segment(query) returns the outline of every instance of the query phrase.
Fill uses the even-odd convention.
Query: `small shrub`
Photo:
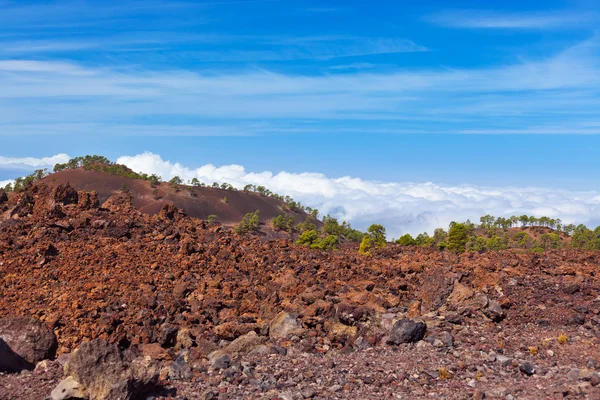
[[[297,228],[298,231],[302,233],[311,230],[315,230],[316,232],[316,225],[313,223],[311,221],[309,217],[307,217],[305,221],[298,224],[296,228]]]
[[[128,190],[126,184],[123,183],[121,186],[120,190],[122,191],[120,192],[127,192]]]
[[[402,246],[407,246],[416,245],[416,242],[414,238],[409,234],[405,234],[394,242]]]
[[[223,203],[228,204],[228,200],[226,196],[224,196],[223,200],[222,198]]]
[[[209,224],[215,224],[213,223],[217,222],[218,216],[214,214],[212,214],[207,217],[207,222],[208,220]]]
[[[367,235],[365,235],[362,240],[359,249],[359,253],[363,255],[371,255],[370,251],[372,246],[371,242],[371,238]]]
[[[293,230],[294,219],[292,216],[280,215],[273,219],[273,224],[274,228],[281,230],[286,231],[291,233]]]
[[[311,246],[319,239],[318,234],[316,230],[310,230],[303,232],[299,237],[296,243],[300,245],[309,246]]]
[[[310,247],[313,249],[317,249],[327,251],[335,249],[338,243],[339,243],[339,239],[337,236],[333,235],[328,235],[328,236],[322,239],[317,239]]]
[[[243,234],[257,231],[259,227],[259,211],[257,210],[252,213],[247,213],[243,218],[238,225],[235,230],[239,234]]]
[[[372,224],[368,229],[372,244],[373,245],[378,248],[382,248],[386,246],[387,242],[386,241],[386,235],[385,237],[386,232],[385,228],[380,224]]]
[[[559,344],[566,344],[569,340],[568,336],[564,335],[566,334],[562,334],[558,336],[557,340]]]

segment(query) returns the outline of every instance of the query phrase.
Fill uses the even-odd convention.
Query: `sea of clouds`
[[[406,233],[416,234],[424,231],[431,232],[438,227],[447,227],[450,222],[468,220],[478,222],[481,215],[507,216],[523,214],[561,218],[564,223],[583,223],[594,227],[600,223],[600,193],[596,191],[571,191],[552,188],[516,187],[485,187],[465,184],[454,186],[433,183],[379,182],[349,176],[334,178],[320,173],[258,172],[250,172],[240,165],[215,166],[209,163],[195,169],[163,159],[160,155],[147,152],[142,154],[118,157],[117,163],[124,164],[135,171],[160,175],[165,181],[177,175],[187,181],[196,178],[208,184],[227,182],[240,189],[249,184],[262,185],[277,193],[290,196],[305,205],[318,209],[321,216],[328,214],[351,223],[354,227],[363,230],[373,223],[382,223],[386,228],[390,238]],[[0,156],[0,167],[29,166],[33,168],[52,167],[55,162],[64,162],[69,159],[66,153],[42,159],[28,158],[10,159]],[[9,181],[3,181],[0,186],[4,186]]]

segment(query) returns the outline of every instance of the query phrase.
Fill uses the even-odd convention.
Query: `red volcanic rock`
[[[141,345],[142,353],[165,364],[160,374],[177,388],[177,396],[192,398],[223,386],[233,398],[298,397],[305,388],[314,388],[319,398],[393,398],[396,393],[408,398],[426,398],[429,393],[441,393],[449,398],[470,396],[479,388],[490,398],[500,393],[543,399],[566,393],[598,395],[591,379],[600,360],[600,305],[598,301],[600,253],[567,248],[538,254],[516,250],[459,255],[435,249],[389,245],[367,257],[360,256],[356,245],[344,244],[337,251],[325,252],[298,246],[290,239],[267,240],[261,235],[239,236],[231,228],[190,217],[171,204],[149,215],[134,206],[139,197],[117,191],[109,198],[78,191],[78,202],[57,202],[52,188],[41,183],[21,193],[12,193],[0,218],[0,318],[11,316],[34,316],[57,333],[60,354],[70,353],[87,341],[101,340],[124,351]],[[0,387],[48,387],[42,376],[12,375],[0,376]],[[529,359],[537,371],[533,378],[519,372],[519,366]],[[579,368],[581,380],[569,383],[563,370]],[[205,359],[211,354],[220,354],[222,372]],[[414,334],[402,334],[408,317],[414,320]],[[415,344],[405,343],[421,338],[422,321],[428,337]],[[44,398],[36,390],[21,398]],[[505,356],[515,363],[497,362]],[[97,208],[96,197],[105,202]],[[18,397],[15,388],[8,397]]]

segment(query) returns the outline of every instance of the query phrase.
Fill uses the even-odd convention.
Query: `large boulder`
[[[65,378],[52,393],[52,400],[62,400],[72,398],[67,393],[78,393],[78,396],[91,400],[110,399],[127,399],[136,398],[155,389],[159,374],[159,366],[150,357],[138,356],[132,351],[121,351],[116,344],[112,344],[100,339],[82,343],[80,347],[72,353],[64,368]]]
[[[55,201],[64,205],[73,204],[78,203],[78,192],[68,184],[60,184],[56,186],[53,192],[53,196]]]
[[[299,320],[295,317],[290,314],[285,312],[281,312],[270,322],[269,333],[270,338],[275,339],[286,339],[294,335],[299,335],[303,333],[303,329]]]
[[[5,317],[0,320],[0,370],[8,372],[19,372],[25,369],[32,370],[37,362],[55,357],[58,345],[56,337],[53,332],[39,321],[32,318],[24,317]]]
[[[423,339],[426,329],[426,324],[422,322],[416,322],[409,319],[404,319],[396,322],[392,328],[388,340],[388,344],[399,344],[416,342]]]

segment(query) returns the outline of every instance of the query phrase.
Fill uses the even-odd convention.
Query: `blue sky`
[[[246,171],[316,172],[331,178],[350,176],[378,182],[432,182],[443,185],[542,187],[581,191],[597,189],[599,169],[597,155],[600,145],[600,13],[595,1],[428,1],[218,1],[20,1],[0,0],[0,158],[0,182],[26,172],[33,167],[13,159],[25,157],[49,157],[63,152],[71,156],[95,153],[113,158],[150,152],[193,169],[203,165],[243,165]]]

